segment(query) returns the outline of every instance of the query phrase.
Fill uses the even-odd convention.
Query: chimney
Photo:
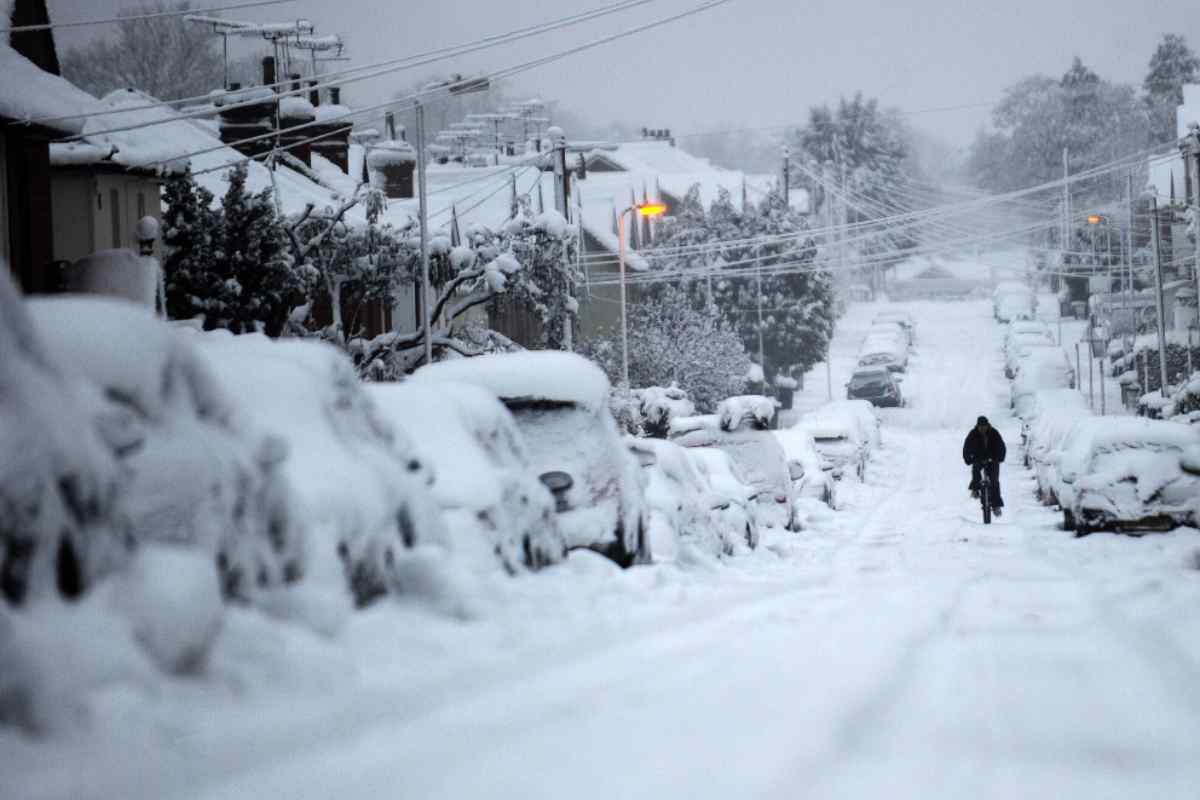
[[[315,108],[320,106],[320,93],[318,88],[317,90],[318,81],[314,79],[309,81],[309,101]]]
[[[385,123],[387,138],[388,141],[396,141],[396,130],[394,113],[389,111],[385,115]]]
[[[269,86],[277,82],[275,60],[273,56],[267,56],[262,59],[262,73],[264,86]]]
[[[301,75],[298,73],[291,73],[289,77],[291,81],[291,89],[294,91],[299,91],[302,87],[301,80]]]
[[[341,88],[336,86],[329,88],[330,105],[341,105]]]

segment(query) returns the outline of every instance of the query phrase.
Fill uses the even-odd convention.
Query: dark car
[[[846,384],[848,399],[861,399],[866,400],[879,407],[899,407],[904,405],[898,377],[888,368],[875,368],[873,369],[860,369],[852,375],[850,382]]]

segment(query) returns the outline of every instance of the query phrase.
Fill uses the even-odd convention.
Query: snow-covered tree
[[[205,329],[224,328],[237,333],[259,331],[275,336],[282,331],[292,308],[304,301],[306,289],[304,275],[293,267],[285,228],[278,218],[269,189],[253,195],[246,192],[247,167],[244,162],[230,170],[228,188],[218,209],[212,209],[212,195],[186,175],[172,180],[167,189],[164,240],[167,252],[164,262],[168,313],[177,319],[203,316]]]
[[[1200,60],[1187,44],[1183,36],[1176,34],[1165,34],[1151,58],[1143,85],[1151,120],[1151,136],[1154,142],[1165,143],[1173,141],[1177,137],[1176,110],[1183,101],[1182,85],[1189,83],[1195,83],[1200,76]]]
[[[730,324],[710,307],[698,306],[688,291],[677,286],[665,286],[652,301],[638,303],[630,309],[628,322],[630,383],[634,387],[665,387],[674,384],[685,391],[700,412],[712,412],[719,401],[742,390],[750,360],[740,337]],[[622,381],[621,340],[617,334],[599,337],[584,343],[579,350],[601,365],[614,385]]]
[[[124,19],[116,24],[114,35],[96,39],[87,45],[66,51],[62,61],[62,74],[69,80],[95,96],[103,96],[114,90],[132,87],[164,100],[201,95],[221,86],[223,79],[223,61],[215,39],[204,26],[190,24],[180,15],[133,19]],[[170,3],[157,1],[123,7],[117,14],[122,17],[167,11],[183,11],[196,7],[192,2]]]
[[[563,349],[569,346],[568,326],[579,308],[574,293],[581,276],[576,268],[577,237],[575,228],[557,211],[549,210],[535,215],[527,202],[523,202],[521,212],[503,227],[501,247],[512,254],[523,267],[517,279],[506,291],[504,301],[532,310],[540,319],[542,334],[540,345],[548,349]]]

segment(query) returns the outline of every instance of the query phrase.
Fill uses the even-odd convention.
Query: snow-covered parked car
[[[737,500],[727,492],[717,491],[689,455],[687,450],[674,443],[660,439],[630,437],[626,441],[642,466],[646,479],[645,499],[648,510],[650,542],[656,559],[669,557],[677,548],[679,542],[687,542],[714,556],[731,555],[744,546],[757,547],[759,531],[750,518],[735,519],[726,512]],[[731,527],[729,522],[740,522],[739,527]]]
[[[1172,422],[1130,417],[1103,417],[1079,423],[1062,454],[1059,466],[1059,501],[1064,513],[1064,527],[1080,536],[1099,530],[1141,531],[1166,529],[1199,521],[1200,502],[1200,430]]]
[[[864,479],[870,447],[857,414],[835,408],[828,404],[802,416],[795,426],[808,432],[813,438],[818,452],[823,460],[823,467],[831,471],[835,479],[843,479],[848,473],[857,476],[860,481]]]
[[[1011,379],[1015,378],[1020,371],[1023,363],[1031,358],[1041,358],[1045,352],[1053,352],[1065,357],[1065,352],[1052,340],[1041,340],[1031,341],[1022,339],[1022,341],[1014,342],[1005,353],[1005,376]]]
[[[801,427],[793,427],[772,432],[784,450],[793,484],[794,496],[811,498],[821,501],[832,509],[837,509],[837,483],[832,474],[832,468],[826,469],[813,437]]]
[[[860,368],[885,366],[889,370],[902,372],[907,369],[909,355],[907,342],[898,333],[888,335],[876,334],[868,336],[860,347],[857,365]]]
[[[1019,319],[1012,321],[1008,324],[1003,343],[1003,347],[1006,352],[1010,343],[1022,336],[1036,336],[1054,343],[1055,337],[1049,326],[1044,321],[1033,319]]]
[[[1045,415],[1064,414],[1070,416],[1086,416],[1091,413],[1086,400],[1079,392],[1068,388],[1052,388],[1035,391],[1019,404],[1021,427],[1021,445],[1024,451],[1024,463],[1027,468],[1032,466],[1029,451],[1035,444],[1036,435],[1040,432],[1040,424]]]
[[[737,464],[728,453],[716,448],[698,447],[694,448],[682,448],[689,460],[719,498],[728,502],[718,507],[722,531],[730,531],[736,543],[738,531],[746,531],[748,537],[752,537],[756,545],[759,537],[758,506],[759,491],[742,473]]]
[[[147,308],[124,300],[84,295],[29,299],[26,304],[41,332],[47,350],[58,364],[93,383],[103,394],[109,431],[118,439],[120,459],[128,478],[121,505],[135,540],[196,548],[216,559],[226,596],[247,600],[254,584],[258,589],[295,582],[303,573],[303,541],[288,523],[290,496],[279,466],[287,454],[283,440],[247,429],[226,392],[196,348],[195,339],[161,321]]]
[[[310,590],[340,591],[348,584],[354,601],[361,606],[384,594],[410,591],[406,562],[425,563],[426,554],[412,551],[427,547],[449,552],[450,543],[438,508],[429,491],[434,476],[430,465],[403,434],[384,422],[344,353],[328,344],[304,340],[272,340],[258,334],[235,336],[219,331],[194,336],[198,349],[246,426],[257,435],[270,434],[287,444],[287,456],[281,467],[293,501],[277,524],[288,529],[287,538],[304,542],[304,582]]]
[[[471,563],[482,566],[497,559],[510,572],[522,565],[533,570],[563,560],[566,550],[555,512],[555,498],[535,473],[525,444],[508,409],[487,390],[471,384],[435,384],[407,382],[367,384],[366,389],[386,421],[406,434],[423,457],[432,463],[434,479],[432,490],[451,534],[455,552],[475,551]]]
[[[857,399],[867,401],[876,406],[883,407],[902,407],[905,403],[900,385],[901,379],[899,375],[883,366],[861,367],[855,370],[846,386],[847,398],[853,400]]]
[[[1007,322],[1024,319],[1034,319],[1036,310],[1036,296],[1031,288],[1025,284],[1018,281],[1001,281],[993,292],[993,309],[995,318],[1001,322]]]
[[[413,381],[467,383],[486,388],[509,408],[528,448],[532,466],[556,496],[559,524],[568,548],[589,548],[606,555],[624,567],[650,558],[649,541],[646,537],[640,466],[622,440],[608,406],[610,389],[607,378],[597,365],[575,354],[552,351],[529,351],[446,361],[423,367],[414,374]]]
[[[1026,458],[1036,477],[1036,497],[1045,505],[1058,505],[1058,469],[1064,445],[1079,421],[1091,417],[1090,410],[1065,405],[1058,407],[1047,407],[1040,412],[1035,422],[1031,424],[1025,448]]]
[[[910,348],[913,344],[910,329],[906,327],[898,320],[878,320],[872,322],[867,334],[867,338],[897,338]]]
[[[819,410],[829,413],[838,414],[844,414],[852,418],[856,423],[862,439],[868,450],[868,455],[882,446],[882,440],[880,430],[880,418],[873,404],[863,399],[849,399],[845,400],[835,400],[825,404]]]
[[[1065,389],[1074,389],[1076,385],[1075,371],[1065,352],[1056,346],[1028,348],[1027,354],[1019,364],[1019,369],[1010,386],[1010,406],[1018,417],[1024,419],[1031,412],[1036,394],[1044,390]]]
[[[761,524],[794,530],[795,520],[790,470],[783,449],[768,429],[770,416],[765,423],[762,416],[768,406],[741,398],[732,398],[740,401],[732,404],[724,400],[718,409],[723,413],[680,418],[672,421],[670,440],[685,448],[717,448],[730,456],[744,480],[756,489],[757,517]]]
[[[895,323],[904,327],[908,333],[910,344],[915,343],[916,333],[916,325],[915,320],[910,312],[903,310],[887,310],[876,313],[872,320],[872,324],[883,323]]]

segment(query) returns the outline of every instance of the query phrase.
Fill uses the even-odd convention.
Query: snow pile
[[[285,120],[289,123],[298,124],[313,121],[316,117],[315,107],[305,98],[301,96],[293,95],[279,99],[279,114],[281,121]]]
[[[726,431],[734,431],[745,425],[762,430],[769,428],[776,415],[777,404],[774,399],[759,395],[742,395],[728,398],[718,404],[717,412],[720,428]]]
[[[609,392],[609,383],[604,373],[597,365],[578,355],[556,351],[531,351],[527,352],[498,354],[441,362],[423,367],[413,375],[414,380],[473,384],[488,389],[491,393],[505,401],[522,400],[573,404],[593,410],[607,407]]]
[[[532,469],[526,447],[509,412],[493,395],[480,387],[463,384],[424,384],[410,381],[402,384],[373,384],[366,387],[384,419],[411,438],[417,451],[432,463],[433,493],[444,513],[454,541],[455,555],[467,554],[476,570],[494,569],[498,562],[511,572],[519,567],[537,568],[563,559],[565,547],[554,513],[554,499]]]

